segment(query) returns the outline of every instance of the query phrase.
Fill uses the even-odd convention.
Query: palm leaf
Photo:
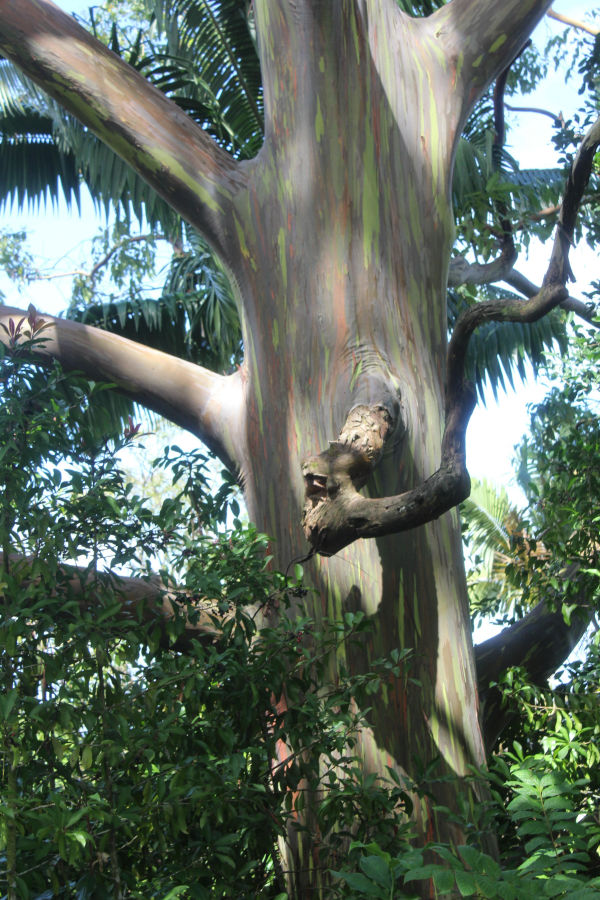
[[[263,134],[263,109],[261,73],[253,34],[250,4],[241,0],[222,0],[217,4],[203,0],[146,0],[146,8],[157,20],[160,32],[166,41],[166,48],[160,53],[153,47],[151,57],[143,70],[146,76],[164,90],[209,131],[221,144],[237,156],[247,158],[255,155],[262,144]]]
[[[533,323],[494,322],[481,326],[473,335],[469,344],[466,363],[466,374],[475,384],[480,400],[485,401],[486,382],[491,386],[495,399],[499,388],[515,387],[515,378],[526,379],[528,367],[536,374],[544,361],[546,352],[557,348],[564,353],[568,345],[565,317],[561,310],[556,310]],[[491,299],[517,299],[517,295],[492,285],[488,285],[475,291],[467,286],[448,291],[448,326],[451,331],[460,313],[475,303]]]
[[[464,532],[467,549],[467,561],[471,563],[467,578],[471,610],[474,616],[482,618],[505,613],[522,602],[522,587],[516,584],[510,574],[511,569],[518,569],[526,578],[531,548],[524,531],[521,514],[512,506],[504,488],[499,489],[488,481],[473,479],[470,496],[461,505],[461,514],[464,524]],[[532,597],[530,603],[536,600]]]
[[[187,227],[189,250],[174,256],[160,297],[135,296],[71,308],[68,314],[70,318],[97,326],[217,371],[231,370],[241,359],[241,331],[238,313],[228,277],[208,246],[192,229]]]

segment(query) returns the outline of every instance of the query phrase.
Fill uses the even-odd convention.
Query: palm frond
[[[473,479],[470,496],[461,504],[461,514],[467,525],[470,544],[478,555],[489,561],[494,554],[501,551],[506,553],[510,552],[510,535],[507,524],[513,511],[508,495],[503,486],[499,488],[486,480]]]
[[[490,482],[473,479],[470,497],[461,504],[465,543],[467,547],[467,560],[470,564],[467,579],[471,609],[473,616],[482,618],[506,613],[523,602],[522,586],[519,581],[527,578],[532,548],[526,537],[521,514],[511,503],[504,487],[498,488]],[[518,570],[521,578],[515,579],[512,570]]]
[[[166,233],[175,234],[179,229],[179,218],[163,200],[113,152],[5,59],[0,64],[0,205],[13,200],[20,204],[30,202],[44,203],[48,199],[57,200],[61,192],[69,204],[74,199],[78,205],[81,184],[86,184],[94,201],[108,213],[110,207],[116,207],[154,225],[159,225]]]
[[[475,383],[480,400],[484,400],[484,388],[488,382],[496,398],[499,387],[504,390],[515,387],[515,377],[526,380],[528,366],[536,374],[544,360],[547,352],[553,349],[565,352],[568,344],[564,314],[559,310],[555,310],[548,315],[533,323],[494,322],[480,327],[473,335],[470,342],[466,362],[467,376]],[[489,299],[515,299],[517,295],[492,285],[479,288],[477,294],[467,286],[448,291],[448,325],[450,332],[462,311],[475,303]]]
[[[156,17],[160,32],[166,41],[166,48],[160,53],[155,47],[143,70],[144,74],[177,102],[227,149],[238,157],[249,158],[257,153],[263,141],[263,108],[261,75],[252,26],[251,4],[243,0],[222,0],[217,4],[204,0],[146,0],[146,9]]]
[[[71,308],[68,317],[97,326],[217,371],[230,371],[241,359],[241,331],[238,313],[228,277],[206,244],[192,229],[188,227],[189,251],[173,257],[161,297],[133,296]]]

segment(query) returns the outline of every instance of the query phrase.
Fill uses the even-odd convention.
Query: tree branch
[[[37,270],[26,278],[27,283],[37,280],[44,281],[56,280],[62,278],[77,276],[94,282],[96,279],[100,270],[109,263],[112,257],[118,252],[124,248],[132,244],[148,241],[163,241],[173,245],[173,241],[163,234],[150,232],[150,233],[124,237],[111,247],[89,270],[81,269],[76,269],[69,271],[43,274]]]
[[[460,255],[451,259],[449,269],[448,282],[449,286],[459,286],[463,284],[487,284],[503,281],[512,286],[526,297],[531,298],[540,292],[540,287],[535,285],[519,272],[513,268],[509,258],[505,257],[504,252],[497,259],[487,264],[469,263],[464,257]],[[596,322],[597,311],[596,304],[591,301],[587,303],[569,295],[564,301],[559,304],[560,308],[568,312],[572,312],[589,324],[600,328],[600,323]]]
[[[567,180],[555,239],[548,269],[540,291],[526,301],[515,299],[493,300],[475,304],[458,317],[448,348],[446,395],[446,418],[439,469],[421,484],[399,495],[382,498],[367,498],[358,492],[382,454],[384,445],[394,430],[394,413],[384,405],[360,406],[350,412],[337,440],[325,451],[304,461],[305,499],[303,525],[306,537],[315,551],[323,555],[333,555],[358,538],[379,536],[411,529],[437,518],[466,498],[471,487],[466,464],[465,434],[475,403],[475,388],[465,377],[465,363],[469,340],[474,330],[487,322],[534,322],[567,299],[566,280],[572,276],[568,260],[577,211],[591,172],[595,150],[600,143],[600,118],[587,133],[578,151]]]
[[[529,112],[546,116],[552,119],[555,125],[563,127],[565,126],[565,120],[562,113],[556,114],[549,110],[540,107],[522,106],[516,106],[505,104],[505,108],[513,112]]]
[[[215,620],[216,616],[224,622],[226,618],[219,613],[215,602],[203,600],[187,592],[168,588],[158,576],[140,578],[95,572],[90,572],[88,568],[74,565],[60,565],[60,572],[66,581],[64,587],[69,597],[76,600],[84,609],[89,609],[94,600],[92,589],[94,582],[109,585],[121,603],[121,618],[159,625],[162,629],[165,647],[185,651],[194,639],[213,642],[221,635],[221,629]],[[166,625],[177,617],[183,618],[185,622],[184,630],[174,643],[169,643]],[[11,567],[21,565],[29,566],[33,558],[12,553],[9,558]],[[4,566],[5,555],[0,550],[0,572]],[[40,579],[36,578],[30,582],[34,584]]]
[[[478,285],[493,283],[498,281],[507,280],[512,270],[517,257],[512,241],[506,244],[497,258],[488,263],[469,263],[465,257],[461,255],[454,257],[450,260],[448,275],[448,286],[459,286],[466,283]]]
[[[459,115],[459,127],[476,101],[493,79],[508,66],[521,50],[526,40],[551,4],[551,0],[505,0],[501,3],[491,0],[452,0],[428,18],[436,39],[441,45],[452,66],[452,77],[449,81],[449,88],[462,106]]]
[[[568,295],[567,299],[560,304],[561,308],[568,312],[572,312],[579,317],[588,323],[596,327],[600,328],[600,323],[594,319],[597,315],[596,304],[591,301],[587,303]],[[523,275],[513,268],[505,275],[501,279],[527,297],[533,297],[539,292],[540,288],[530,281]]]
[[[117,388],[141,404],[150,408],[196,435],[233,471],[238,470],[240,457],[243,388],[240,372],[227,376],[219,375],[201,367],[131,340],[79,323],[49,316],[39,317],[31,306],[28,314],[41,341],[34,348],[40,355],[57,359],[66,369],[82,371],[89,378],[114,382]],[[11,349],[18,340],[19,334],[13,337],[16,328],[21,322],[21,337],[27,324],[28,313],[12,307],[0,306],[0,342]]]
[[[567,625],[561,610],[551,610],[546,602],[542,601],[522,619],[491,638],[475,647],[475,654],[483,731],[488,750],[493,747],[513,712],[504,706],[501,691],[495,686],[505,671],[512,667],[522,667],[533,684],[542,687],[547,686],[547,680],[562,664],[583,636],[593,616],[593,608],[583,603],[577,609]],[[571,572],[564,577],[572,577],[573,571],[571,566]]]
[[[556,12],[552,8],[547,12],[547,16],[577,29],[585,31],[594,36],[600,33],[600,29],[590,25],[580,20],[576,20]]]
[[[172,101],[48,0],[0,0],[0,51],[75,116],[128,163],[179,213],[202,232],[222,256],[227,259],[227,217],[231,201],[242,181],[239,165]]]

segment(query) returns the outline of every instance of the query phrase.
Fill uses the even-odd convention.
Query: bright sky
[[[511,461],[514,447],[526,431],[528,421],[527,404],[541,400],[544,392],[542,385],[531,382],[516,393],[501,396],[497,405],[491,396],[486,407],[478,407],[472,418],[468,433],[469,470],[473,476],[490,478],[497,483],[510,484],[512,477]],[[91,239],[97,232],[100,221],[89,198],[84,198],[81,217],[67,214],[64,207],[27,216],[6,214],[1,225],[14,229],[26,227],[30,233],[32,247],[37,256],[44,258],[58,272],[66,272],[81,266]],[[519,123],[509,134],[509,147],[524,167],[549,167],[556,164],[551,142],[552,130],[551,120],[544,116],[520,113],[507,115],[508,124]],[[31,301],[41,310],[57,313],[67,305],[70,294],[70,278],[32,284],[23,295],[9,294],[6,283],[0,277],[0,285],[7,293],[6,302],[21,306]],[[550,79],[533,95],[527,97],[523,104],[538,106],[568,115],[576,108],[578,100],[576,85],[569,83],[565,84],[564,73],[560,72]],[[574,273],[582,279],[571,287],[574,295],[585,289],[587,279],[600,277],[600,267],[594,255],[585,247],[576,249],[571,256]],[[545,270],[549,248],[531,252],[529,261],[519,260],[519,267],[531,280],[539,282]],[[582,18],[596,5],[588,0],[556,0],[554,10],[574,18]],[[562,31],[563,26],[546,17],[536,33],[542,46],[550,35]],[[88,0],[53,0],[67,12],[85,13],[91,4]]]

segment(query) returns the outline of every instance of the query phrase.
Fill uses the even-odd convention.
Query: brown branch
[[[399,495],[382,498],[367,498],[358,492],[382,453],[384,445],[394,429],[394,415],[386,406],[362,406],[351,411],[338,438],[326,451],[305,461],[303,468],[306,495],[303,519],[305,535],[315,551],[323,555],[332,555],[358,538],[375,537],[411,529],[437,518],[466,498],[471,487],[466,464],[465,433],[475,402],[475,388],[465,377],[465,361],[470,338],[476,328],[488,322],[532,322],[538,320],[567,299],[566,281],[571,275],[568,258],[578,208],[590,175],[595,151],[600,142],[600,118],[584,138],[567,179],[555,240],[548,269],[541,288],[536,295],[525,301],[517,299],[493,300],[475,304],[458,317],[448,348],[446,396],[446,418],[439,469],[423,483]]]
[[[128,339],[76,322],[48,316],[40,317],[32,306],[28,316],[33,315],[37,327],[43,322],[43,328],[39,332],[40,342],[33,349],[42,356],[57,359],[65,369],[81,371],[91,379],[113,382],[117,388],[137,402],[155,411],[196,435],[233,471],[237,471],[242,456],[241,445],[243,441],[242,420],[243,385],[240,371],[228,376],[222,376],[196,365]],[[0,305],[0,342],[11,349],[20,338],[11,336],[18,324],[25,330],[28,313],[18,309]]]
[[[569,248],[572,244],[578,211],[591,174],[595,154],[600,142],[600,117],[592,126],[583,138],[570,170],[567,180],[560,212],[558,217],[557,236],[555,240],[549,266],[543,284],[558,283],[566,284],[567,280],[575,280],[568,261]]]
[[[559,304],[561,309],[573,313],[588,323],[596,327],[600,328],[600,323],[596,320],[597,312],[597,308],[595,303],[591,301],[587,303],[570,295],[564,301]],[[526,297],[532,297],[539,293],[540,287],[529,281],[524,275],[513,269],[501,279],[513,287]]]
[[[561,611],[550,608],[546,601],[539,602],[525,617],[491,638],[475,647],[475,654],[483,731],[488,750],[492,749],[503,729],[515,712],[504,704],[501,692],[496,686],[504,672],[511,667],[523,668],[531,682],[540,687],[547,687],[547,680],[562,664],[583,636],[592,619],[594,611],[583,596],[582,601],[567,624]],[[565,578],[573,578],[574,566],[565,573]]]
[[[505,103],[505,108],[513,112],[529,112],[546,116],[552,119],[555,124],[564,127],[565,125],[565,120],[562,112],[557,115],[550,111],[539,107],[521,106],[513,106]]]
[[[194,639],[213,642],[221,635],[221,627],[215,619],[226,620],[218,611],[217,603],[204,600],[188,592],[167,587],[158,576],[143,578],[91,572],[85,567],[70,565],[61,565],[60,572],[65,579],[64,587],[69,597],[79,602],[83,609],[89,609],[94,602],[93,587],[95,583],[101,586],[105,596],[104,587],[108,586],[121,603],[121,618],[159,625],[163,632],[164,644],[178,650],[186,650]],[[183,632],[174,644],[169,644],[167,624],[177,618],[183,618],[185,623]],[[11,569],[17,566],[30,567],[33,558],[16,554],[10,554]],[[4,564],[4,555],[0,550],[0,571]],[[39,581],[39,576],[29,580],[32,585]]]
[[[556,12],[551,8],[546,15],[551,18],[575,28],[585,31],[594,36],[600,33],[600,29],[590,25],[580,20],[576,20]]]
[[[496,203],[500,227],[494,231],[499,235],[501,252],[497,258],[488,263],[470,263],[462,256],[453,257],[450,262],[448,274],[448,284],[455,287],[464,284],[486,284],[501,280],[511,271],[517,258],[517,254],[513,237],[513,229],[507,205],[502,199]],[[496,79],[493,98],[494,122],[494,139],[492,149],[492,163],[494,172],[500,172],[501,154],[505,139],[504,95],[508,76],[512,65],[525,48],[524,47]],[[529,45],[529,40],[525,46]]]

